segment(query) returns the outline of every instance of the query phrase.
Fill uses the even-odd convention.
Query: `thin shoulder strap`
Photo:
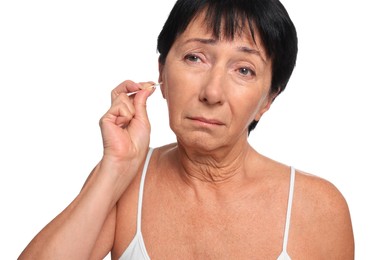
[[[287,252],[287,248],[289,232],[290,225],[291,213],[293,197],[294,189],[295,175],[295,171],[294,167],[291,167],[290,182],[289,193],[287,210],[286,221],[284,236],[283,241],[283,252]]]
[[[137,217],[137,233],[140,232],[141,232],[141,225],[142,207],[143,195],[145,178],[146,176],[149,163],[153,150],[153,148],[149,148],[146,158],[141,177],[140,183],[138,200]]]

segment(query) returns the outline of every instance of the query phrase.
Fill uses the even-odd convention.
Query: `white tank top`
[[[142,203],[143,197],[144,183],[149,163],[153,150],[154,149],[150,148],[146,158],[145,164],[143,169],[140,183],[138,203],[137,216],[137,225],[136,232],[135,236],[127,248],[124,252],[119,259],[122,260],[151,260],[147,252],[141,231],[141,223]],[[291,260],[291,259],[287,252],[287,248],[289,229],[290,225],[291,211],[293,197],[294,185],[295,173],[295,169],[291,166],[290,186],[288,202],[284,235],[283,240],[283,249],[277,260]]]

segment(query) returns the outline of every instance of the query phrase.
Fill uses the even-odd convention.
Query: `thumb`
[[[141,121],[143,124],[148,125],[149,121],[147,112],[146,107],[146,103],[149,96],[152,95],[156,88],[152,87],[148,87],[138,92],[135,96],[133,102],[135,110],[135,114],[134,119],[137,120]]]

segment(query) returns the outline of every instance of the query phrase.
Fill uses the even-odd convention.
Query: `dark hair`
[[[236,35],[241,33],[249,26],[254,42],[256,42],[254,29],[257,29],[267,56],[272,60],[272,79],[270,88],[270,92],[276,96],[284,90],[295,66],[298,48],[297,45],[297,35],[296,30],[284,6],[277,0],[178,0],[174,6],[158,37],[157,48],[159,55],[159,63],[165,63],[167,55],[170,49],[178,36],[184,32],[191,21],[201,13],[205,11],[205,18],[208,28],[212,28],[213,36],[217,38],[222,37],[228,39],[233,40]],[[254,120],[249,126],[249,132],[254,129],[258,122]],[[221,29],[222,20],[225,24]]]

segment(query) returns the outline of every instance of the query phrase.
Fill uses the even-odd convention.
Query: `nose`
[[[205,81],[200,91],[199,98],[200,101],[206,104],[210,105],[223,104],[225,100],[225,93],[224,89],[225,83],[225,77],[224,70],[217,68],[215,68],[211,70],[207,76]]]

